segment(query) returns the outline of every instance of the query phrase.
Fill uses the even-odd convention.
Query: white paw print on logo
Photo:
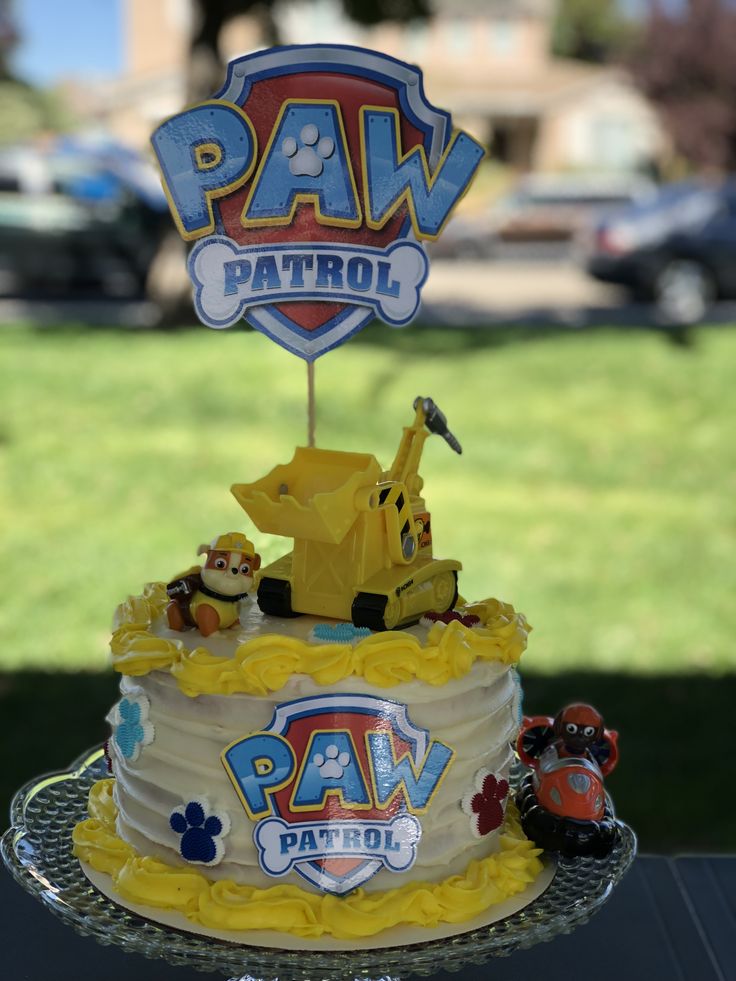
[[[294,137],[286,137],[283,141],[281,147],[282,152],[289,160],[289,169],[291,174],[295,176],[304,176],[317,177],[322,173],[324,165],[323,161],[331,156],[335,148],[333,139],[328,136],[320,138],[319,130],[316,125],[311,123],[304,126],[300,133],[301,147]]]
[[[350,763],[351,759],[350,754],[346,752],[339,753],[337,745],[331,744],[326,747],[324,756],[320,753],[316,753],[313,758],[312,763],[319,768],[320,776],[325,779],[332,778],[341,778],[344,772],[344,768]]]

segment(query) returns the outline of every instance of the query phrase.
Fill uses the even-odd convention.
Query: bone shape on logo
[[[416,846],[421,836],[421,826],[416,818],[407,814],[401,814],[389,821],[376,822],[348,821],[288,823],[277,817],[266,818],[255,827],[254,840],[260,852],[262,866],[272,876],[284,875],[293,865],[329,856],[350,856],[380,859],[387,867],[396,872],[404,871],[413,865],[416,855]],[[355,834],[362,835],[367,832],[379,837],[380,842],[375,848],[357,847],[353,844]],[[346,848],[341,844],[344,828],[352,846]],[[315,847],[305,848],[305,836],[310,836]]]
[[[297,300],[301,298],[342,299],[374,306],[381,317],[391,324],[403,324],[411,319],[419,305],[419,291],[428,273],[427,257],[421,247],[414,243],[397,243],[386,249],[356,248],[328,244],[241,248],[230,239],[213,235],[196,246],[190,257],[190,269],[196,285],[195,302],[200,316],[210,327],[226,327],[236,323],[247,307],[282,300]]]

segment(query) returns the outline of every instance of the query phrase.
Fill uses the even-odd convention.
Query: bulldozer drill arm
[[[386,476],[388,480],[401,482],[405,484],[411,496],[417,496],[421,491],[424,482],[419,475],[418,470],[424,444],[429,434],[433,433],[442,436],[455,452],[461,453],[462,449],[457,439],[449,430],[445,416],[431,398],[424,398],[420,396],[414,400],[415,419],[412,425],[404,428],[402,438],[395,458]]]

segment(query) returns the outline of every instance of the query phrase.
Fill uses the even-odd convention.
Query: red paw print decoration
[[[109,749],[109,744],[110,740],[106,739],[103,744],[103,749],[106,768],[108,775],[113,775],[113,763],[111,755]]]
[[[509,785],[507,780],[498,778],[487,770],[480,770],[476,775],[474,783],[474,789],[466,793],[461,802],[462,809],[470,816],[473,833],[475,837],[481,838],[500,827],[503,822],[506,799],[508,795]]]

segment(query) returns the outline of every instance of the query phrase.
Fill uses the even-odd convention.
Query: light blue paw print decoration
[[[340,622],[335,624],[320,623],[315,625],[311,633],[311,640],[320,643],[344,643],[353,644],[371,635],[371,630],[366,627],[356,627],[352,623]]]
[[[121,755],[128,761],[136,761],[140,755],[142,747],[152,743],[154,736],[154,726],[148,719],[150,704],[146,696],[141,694],[136,696],[130,695],[123,697],[116,707],[113,714],[113,740]]]
[[[181,837],[178,843],[178,850],[182,858],[190,863],[209,866],[217,865],[222,859],[225,851],[223,839],[230,832],[230,819],[225,811],[215,810],[204,797],[198,797],[174,809],[170,816],[169,822],[172,830]]]

